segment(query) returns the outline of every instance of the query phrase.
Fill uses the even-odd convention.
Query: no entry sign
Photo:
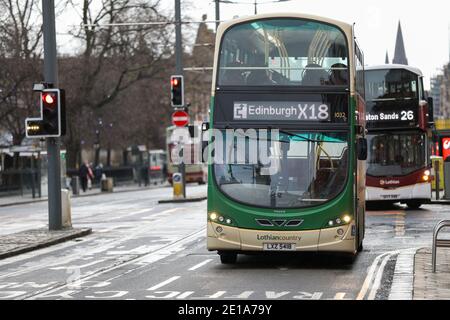
[[[177,111],[172,114],[172,124],[178,127],[184,127],[189,124],[189,116],[187,112],[183,111]]]

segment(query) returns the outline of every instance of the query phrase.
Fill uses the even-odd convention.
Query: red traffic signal
[[[179,75],[174,75],[176,76],[171,76],[171,103],[172,107],[177,108],[185,107],[184,106],[184,80],[183,76]]]
[[[36,138],[59,137],[65,134],[66,129],[65,108],[65,93],[63,89],[45,89],[40,93],[41,118],[30,118],[26,119],[26,136],[30,138]]]
[[[58,103],[58,94],[54,92],[43,92],[41,95],[42,103],[44,110],[45,108],[48,109],[53,110],[57,107]]]

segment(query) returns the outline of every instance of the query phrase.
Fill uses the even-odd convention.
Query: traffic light
[[[171,101],[172,107],[177,108],[185,107],[184,106],[184,77],[180,75],[173,75],[175,76],[171,76]]]
[[[65,91],[61,89],[44,89],[40,94],[41,118],[32,118],[26,119],[26,136],[30,138],[36,138],[57,137],[64,136],[66,132],[65,105]]]

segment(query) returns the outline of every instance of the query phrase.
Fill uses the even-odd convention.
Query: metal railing
[[[443,247],[450,248],[450,240],[439,239],[437,238],[439,234],[440,231],[445,228],[450,228],[450,220],[443,220],[438,223],[434,229],[433,235],[432,256],[432,263],[433,273],[436,273],[436,255],[437,247]]]

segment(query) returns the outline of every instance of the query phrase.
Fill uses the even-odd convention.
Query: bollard
[[[74,196],[78,196],[80,193],[80,178],[77,176],[73,176],[71,179],[71,183],[72,193]]]
[[[183,183],[182,174],[180,173],[174,173],[172,177],[173,187],[173,195],[174,199],[180,199],[184,198],[183,191]]]
[[[65,228],[72,228],[71,213],[71,207],[70,194],[69,190],[65,189],[62,189],[61,192],[62,215],[62,227]]]
[[[439,161],[435,161],[434,164],[435,170],[436,188],[436,200],[439,201],[440,199],[440,165]]]
[[[104,192],[113,192],[113,187],[114,183],[113,178],[108,178],[101,180],[101,191]]]

